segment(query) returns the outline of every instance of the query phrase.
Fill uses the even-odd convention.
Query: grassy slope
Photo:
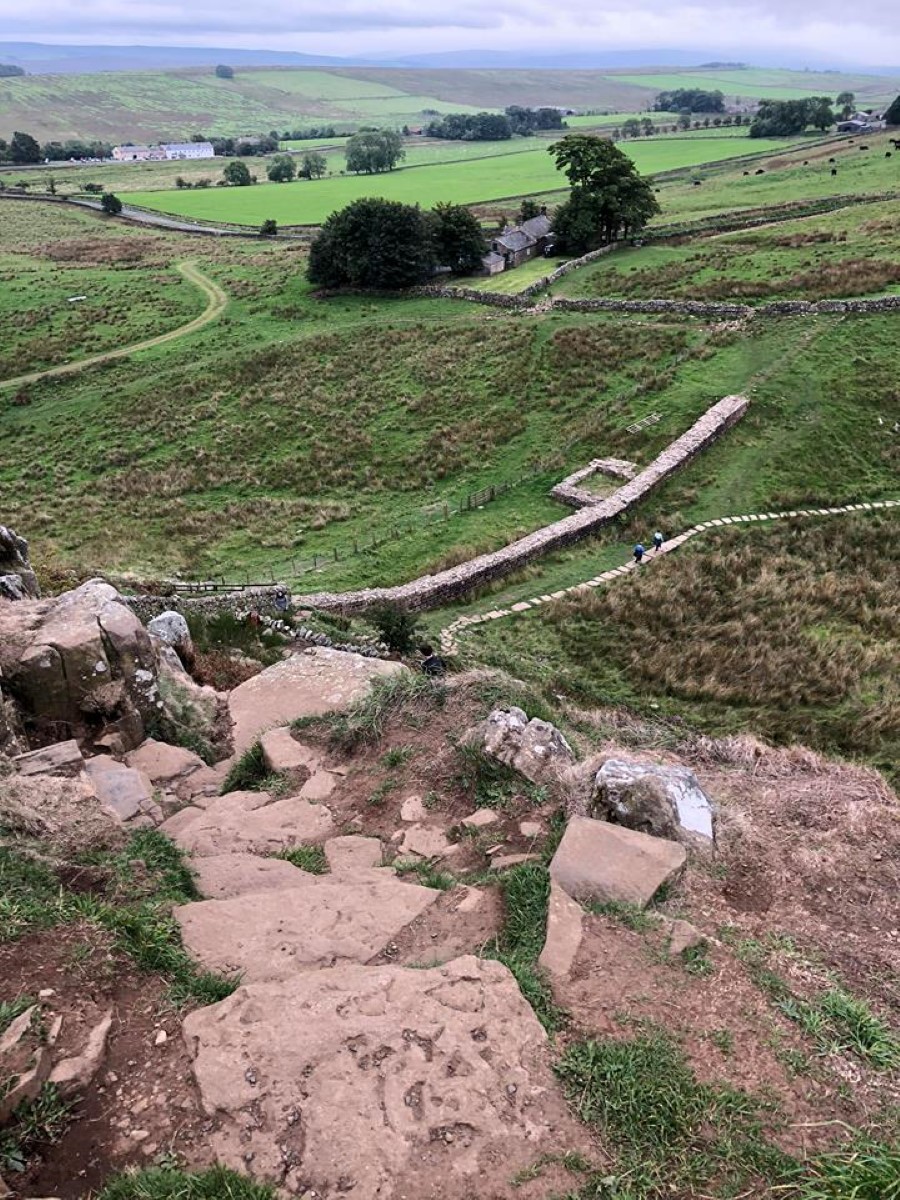
[[[317,223],[355,198],[372,195],[430,206],[442,199],[465,203],[529,194],[563,186],[564,182],[544,148],[487,159],[473,159],[463,164],[447,163],[397,170],[386,175],[333,177],[314,182],[302,181],[272,189],[254,188],[206,190],[201,192],[135,193],[133,199],[137,203],[163,211],[206,219],[255,224],[270,216],[285,224]],[[627,151],[644,174],[665,171],[749,154],[771,152],[783,146],[777,140],[714,138],[661,138],[627,143]]]

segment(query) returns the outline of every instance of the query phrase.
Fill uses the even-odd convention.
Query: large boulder
[[[467,744],[478,746],[487,754],[515,770],[533,783],[542,784],[554,781],[563,769],[572,766],[576,760],[571,747],[561,732],[552,724],[537,718],[529,719],[525,711],[513,705],[507,709],[494,709],[486,720],[466,733],[464,740]]]
[[[51,600],[10,603],[0,600],[0,662],[6,685],[21,710],[26,726],[40,731],[63,728],[78,737],[103,727],[115,727],[126,746],[136,745],[142,738],[145,719],[157,713],[162,704],[157,687],[156,656],[147,632],[113,587],[100,580],[92,580]]]
[[[38,581],[29,561],[27,541],[4,525],[0,525],[0,596],[12,600],[35,599],[40,597]]]
[[[686,860],[686,849],[679,843],[654,837],[605,822],[577,816],[571,818],[549,868],[551,877],[571,898],[581,901],[628,903],[645,907],[662,886],[675,880],[683,870]]]
[[[181,613],[173,610],[167,610],[148,621],[147,628],[149,634],[164,644],[174,649],[183,663],[190,664],[194,656],[194,647],[187,621]]]
[[[280,1186],[286,1195],[351,1196],[355,1200],[457,1200],[461,1197],[514,1197],[510,1181],[519,1170],[560,1149],[588,1150],[584,1131],[567,1110],[548,1061],[546,1036],[508,969],[498,963],[467,956],[433,969],[346,965],[270,983],[243,985],[225,1001],[189,1013],[183,1028],[204,1108],[217,1122],[210,1136],[210,1151],[224,1164]]]
[[[632,829],[658,837],[681,840],[697,845],[711,844],[714,833],[714,809],[693,772],[685,767],[653,764],[612,758],[604,762],[595,776],[591,808],[592,814]]]
[[[290,656],[247,680],[230,693],[228,702],[232,721],[235,753],[241,754],[253,744],[265,729],[288,724],[298,718],[345,710],[367,694],[373,680],[405,672],[406,668],[400,663],[368,658],[360,655],[322,647],[316,647]]]

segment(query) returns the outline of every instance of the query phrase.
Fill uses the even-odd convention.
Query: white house
[[[161,148],[142,145],[125,144],[113,147],[112,156],[115,161],[125,162],[163,160],[166,156]]]
[[[161,144],[160,148],[164,153],[164,157],[168,160],[199,159],[209,159],[214,157],[214,149],[211,143],[205,141],[201,142],[177,143]]]

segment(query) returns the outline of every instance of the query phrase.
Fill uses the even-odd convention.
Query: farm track
[[[175,264],[180,273],[206,295],[208,303],[204,312],[186,324],[168,332],[130,345],[57,366],[17,376],[0,381],[0,390],[29,385],[47,379],[73,374],[89,367],[121,358],[174,341],[198,331],[218,318],[226,308],[229,299],[227,293],[217,284],[202,273],[193,261],[185,261]]]

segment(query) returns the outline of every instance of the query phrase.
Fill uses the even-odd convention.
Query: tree
[[[641,122],[636,118],[629,118],[622,123],[622,134],[624,138],[632,137],[633,138],[639,137],[641,132]]]
[[[430,226],[419,207],[381,199],[368,198],[355,201],[329,217],[312,243],[307,274],[312,283],[329,288],[348,286],[370,289],[388,289],[403,288],[424,282],[434,267],[434,252]]]
[[[377,629],[382,640],[392,652],[400,654],[410,653],[415,649],[418,636],[421,628],[419,617],[400,604],[388,602],[383,602],[369,610],[366,619]]]
[[[246,164],[236,161],[230,161],[223,170],[223,178],[226,183],[233,186],[247,186],[251,184],[252,180],[250,172]]]
[[[274,219],[265,219],[260,227],[259,234],[260,237],[273,237],[277,235],[277,221]]]
[[[288,182],[293,181],[296,175],[296,166],[294,158],[287,154],[279,154],[270,162],[267,168],[268,179],[273,182]]]
[[[16,164],[22,164],[37,163],[41,161],[40,146],[36,139],[27,133],[15,131],[11,140],[9,150],[10,161]]]
[[[679,111],[686,108],[692,113],[711,113],[724,111],[724,95],[720,90],[708,91],[690,88],[683,88],[660,92],[655,99],[653,107],[655,111]]]
[[[536,201],[530,198],[524,198],[521,203],[519,213],[519,219],[520,223],[536,218],[540,215],[540,207]]]
[[[215,67],[215,76],[221,79],[232,79],[234,76],[234,71],[232,67],[224,64],[220,64]]]
[[[570,253],[582,253],[622,237],[633,236],[660,210],[650,182],[639,175],[633,161],[609,140],[588,135],[571,134],[549,147],[559,169],[565,171],[572,188],[570,199],[555,213],[553,227],[561,248]]]
[[[346,165],[348,170],[357,173],[373,174],[393,170],[396,165],[405,155],[400,135],[393,129],[360,131],[349,139],[346,145]]]
[[[113,216],[117,216],[121,214],[123,207],[122,201],[114,194],[110,192],[106,192],[101,197],[101,206],[103,211],[108,215]]]
[[[692,112],[689,108],[680,109],[678,120],[678,128],[682,130],[690,129]]]
[[[834,115],[829,97],[814,96],[798,100],[782,101],[761,101],[750,126],[749,133],[751,137],[785,136],[801,133],[810,125],[823,131],[828,129],[834,122]]]
[[[836,98],[835,104],[840,110],[840,114],[843,119],[846,119],[853,113],[855,104],[855,94],[849,91],[842,91]]]
[[[892,126],[900,125],[900,94],[897,97],[888,108],[884,114],[884,119],[886,124]]]
[[[486,251],[485,239],[480,224],[468,208],[447,203],[438,203],[428,216],[435,260],[439,265],[448,266],[454,274],[471,274],[481,269],[483,257]]]
[[[27,72],[20,66],[12,64],[6,64],[0,63],[0,78],[7,77],[13,77],[24,76]]]
[[[317,151],[305,152],[301,161],[301,165],[298,172],[298,176],[308,179],[317,179],[323,177],[327,171],[327,161],[325,155]]]

